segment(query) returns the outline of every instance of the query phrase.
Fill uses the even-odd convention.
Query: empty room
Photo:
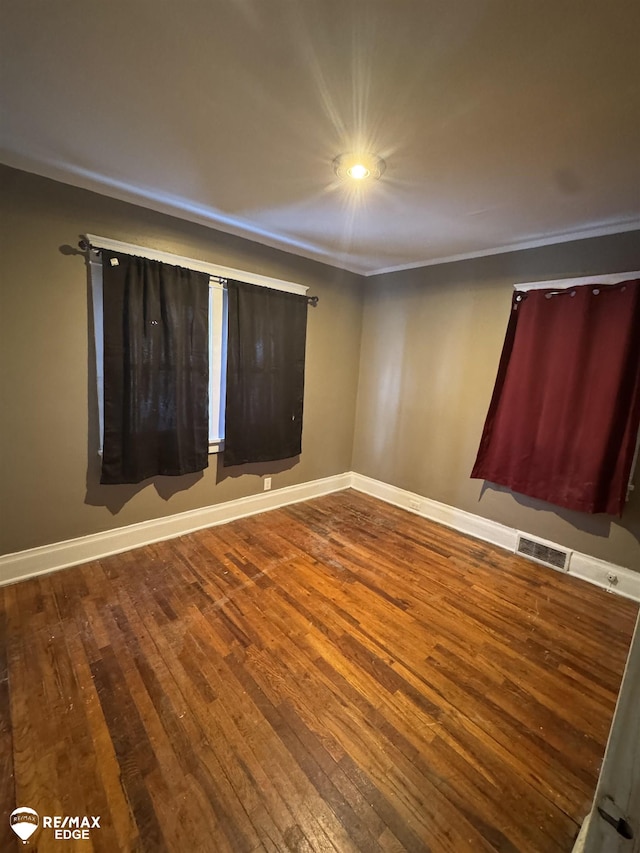
[[[640,836],[640,89],[637,64],[640,5],[623,2],[336,0],[110,0],[106,2],[0,0],[0,484],[0,851],[117,853],[639,853]]]

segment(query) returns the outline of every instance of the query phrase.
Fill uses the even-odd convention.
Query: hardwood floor
[[[0,849],[12,851],[230,851],[346,851],[538,852],[569,851],[594,790],[638,605],[349,490],[0,589]],[[89,841],[56,841],[53,828],[42,828],[43,816],[99,816],[100,828],[88,829]],[[42,827],[26,848],[12,833],[7,815],[18,805],[37,810]]]

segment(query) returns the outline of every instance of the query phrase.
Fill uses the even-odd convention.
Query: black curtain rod
[[[98,253],[104,251],[102,247],[97,247],[92,244],[85,238],[81,238],[78,243],[79,248],[84,252],[94,251]],[[306,303],[312,307],[317,307],[319,300],[319,296],[309,296]]]
[[[93,251],[97,252],[101,252],[103,250],[99,247],[94,247],[87,239],[81,238],[78,243],[79,248],[84,252]]]

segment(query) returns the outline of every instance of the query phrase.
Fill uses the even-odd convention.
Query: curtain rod
[[[78,245],[81,250],[86,253],[93,251],[97,253],[110,250],[109,248],[92,244],[86,235],[79,240]],[[306,298],[308,306],[315,307],[318,305],[319,300],[319,296],[307,296]],[[217,278],[224,280],[230,277],[235,279],[235,275],[232,276],[218,275]],[[281,289],[285,291],[289,289],[284,287],[277,288],[277,280],[274,280],[275,284],[274,289]],[[239,277],[242,275],[242,271],[230,270],[228,272],[237,273]],[[269,287],[268,283],[263,284],[259,282],[258,286],[264,286]],[[175,256],[182,261],[188,261],[188,259]],[[124,249],[111,249],[114,251],[124,251]],[[215,268],[215,265],[211,264],[207,264],[207,266]],[[294,292],[293,287],[289,292]],[[252,284],[256,282],[248,282]],[[304,287],[304,291],[308,288]],[[302,288],[303,286],[296,286]],[[209,274],[214,275],[214,273]]]

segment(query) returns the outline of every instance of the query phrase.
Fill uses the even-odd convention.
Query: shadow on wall
[[[199,472],[176,477],[162,476],[148,479],[136,484],[110,485],[104,485],[100,483],[101,461],[93,445],[89,455],[85,501],[85,505],[104,507],[113,515],[117,515],[129,501],[145,488],[154,486],[157,493],[163,500],[168,501],[176,494],[190,488],[203,478],[203,472]]]
[[[248,463],[240,465],[225,467],[222,452],[216,456],[216,483],[220,483],[225,480],[231,478],[237,478],[246,475],[252,475],[260,477],[276,475],[291,469],[300,462],[300,455],[287,459],[267,462],[255,463]],[[210,466],[213,465],[210,458]]]
[[[593,514],[583,513],[559,507],[541,500],[514,492],[507,487],[494,484],[488,481],[483,481],[479,498],[479,502],[487,491],[509,495],[521,506],[530,511],[551,512],[573,527],[583,532],[606,539],[610,537],[612,525],[618,518],[603,513]],[[623,513],[625,527],[640,544],[640,492],[637,486],[625,506]]]
[[[117,515],[128,502],[144,489],[153,486],[160,498],[167,502],[178,493],[187,490],[204,478],[204,471],[175,477],[165,476],[150,478],[137,484],[111,485],[100,484],[101,460],[96,451],[98,436],[97,427],[94,435],[95,441],[89,443],[85,504],[107,508],[113,515]],[[299,461],[299,456],[291,459],[276,462],[254,463],[224,468],[221,453],[215,457],[209,456],[209,468],[216,468],[216,485],[226,479],[250,475],[261,477],[279,474],[294,467]]]

